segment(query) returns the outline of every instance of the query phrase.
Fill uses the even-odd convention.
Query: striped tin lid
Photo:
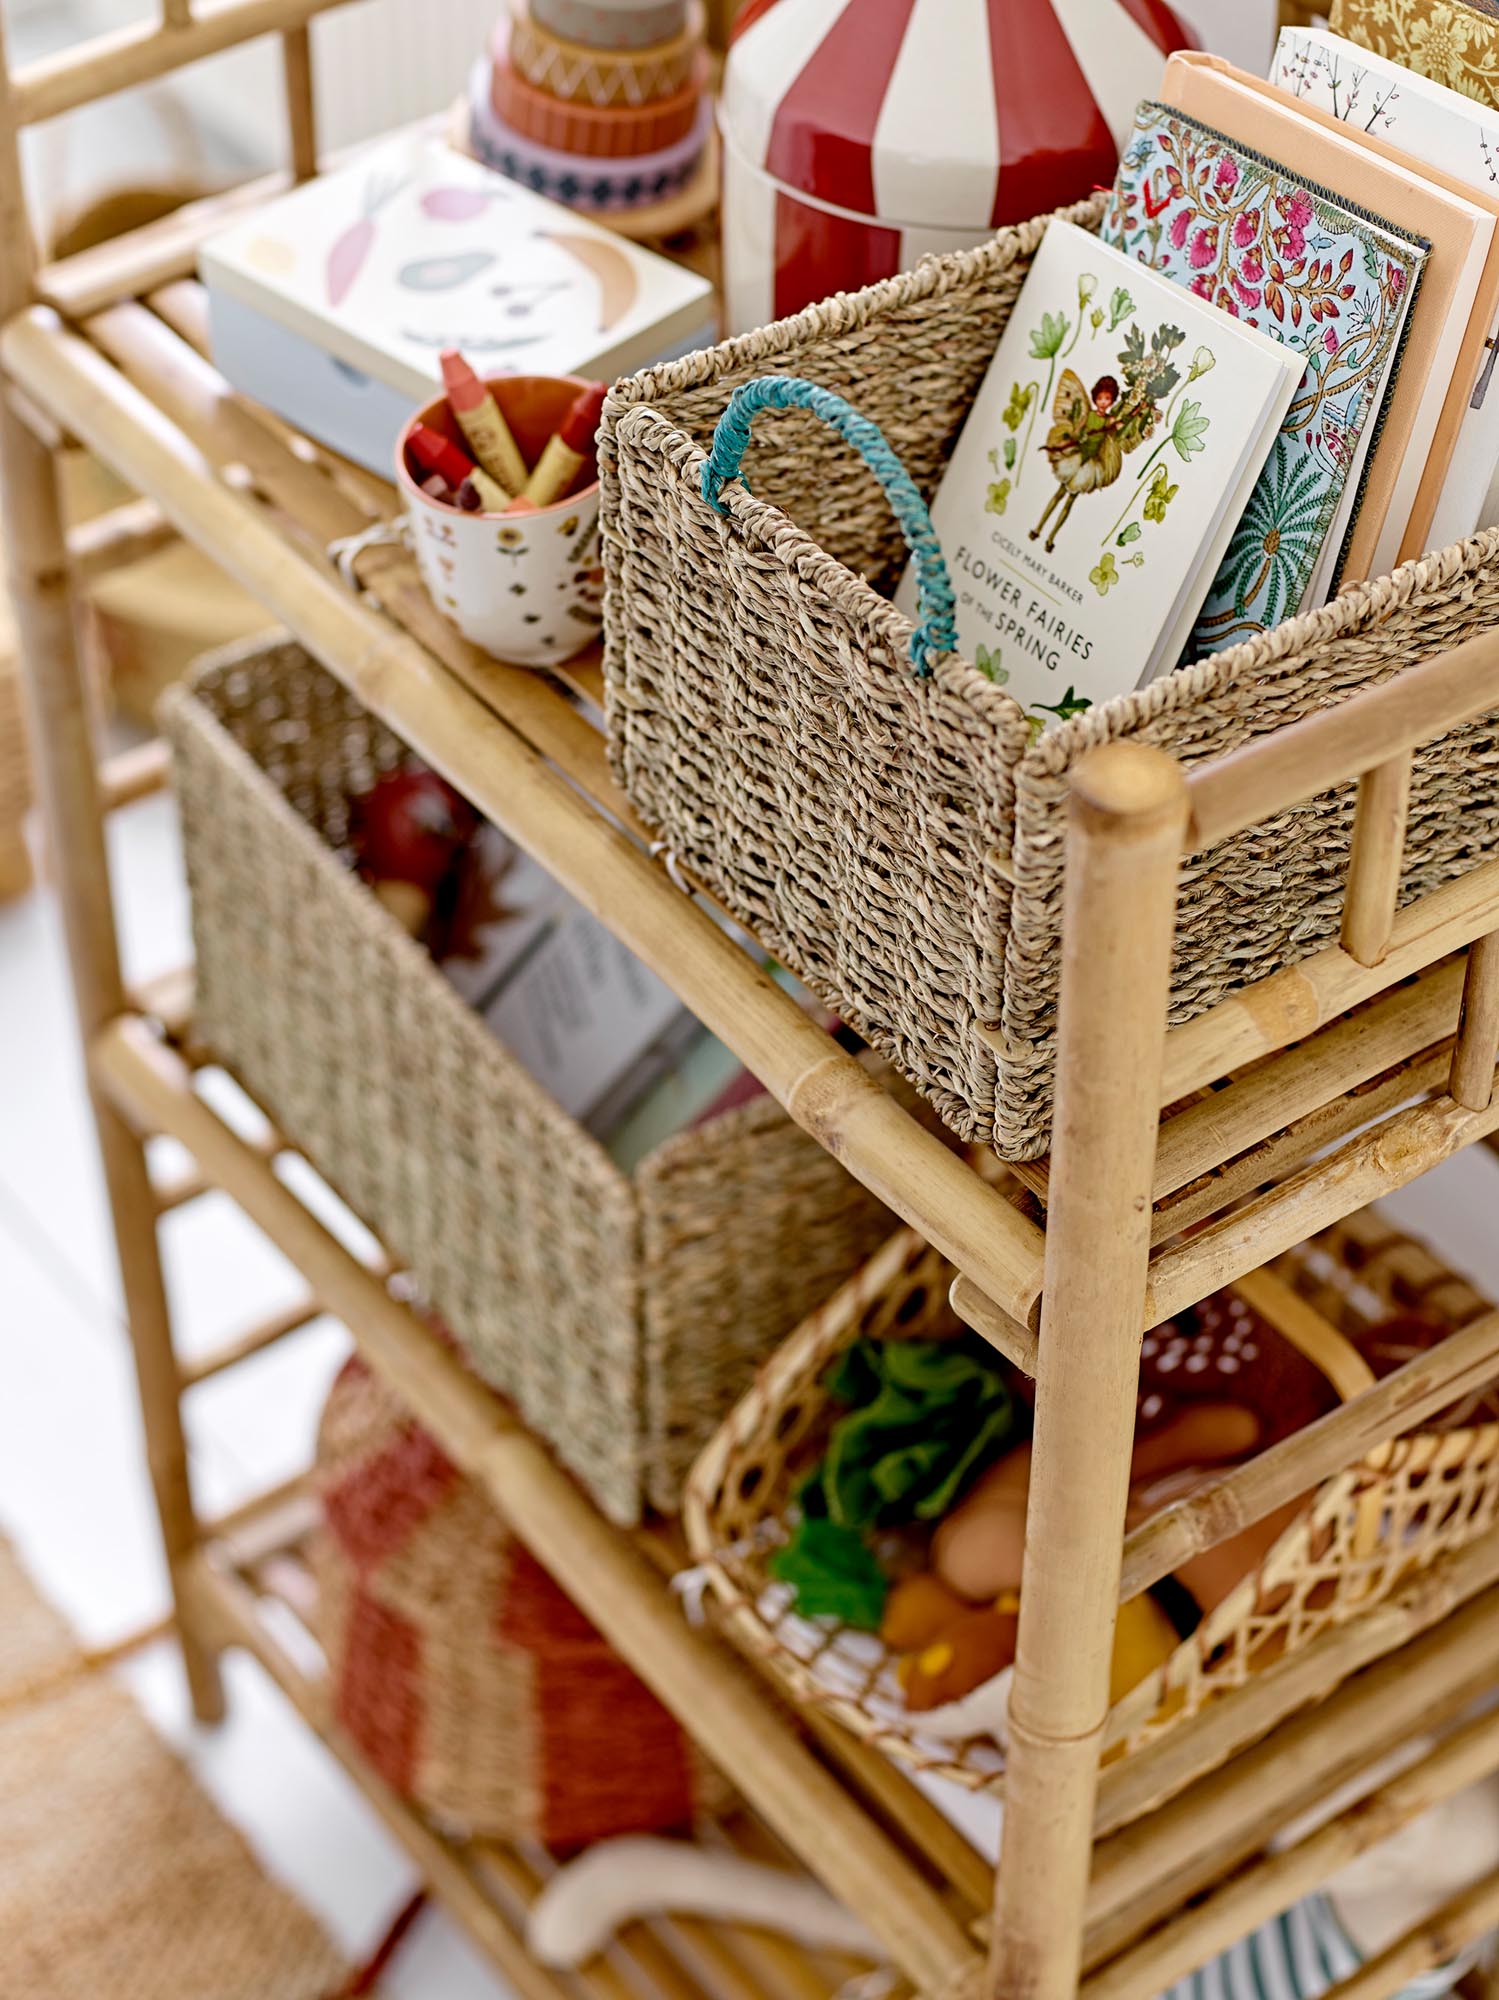
[[[722,119],[726,137],[741,157],[782,185],[842,210],[901,227],[985,228],[1026,219],[1111,181],[1137,101],[1158,94],[1165,54],[1193,43],[1163,0],[749,0],[740,17],[724,78]]]

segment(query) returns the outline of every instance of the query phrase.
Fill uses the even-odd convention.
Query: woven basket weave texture
[[[319,1593],[318,1625],[338,1719],[386,1781],[444,1826],[468,1836],[537,1841],[561,1850],[628,1833],[680,1829],[725,1802],[726,1789],[672,1718],[504,1524],[480,1486],[462,1476],[384,1384],[356,1357],[339,1373],[320,1423],[316,1481],[325,1519],[311,1546]]]
[[[812,416],[762,415],[745,463],[746,491],[726,489],[727,520],[702,499],[699,476],[713,427],[736,386],[767,372],[796,374],[836,391],[879,425],[925,496],[934,488],[1046,227],[1045,217],[864,291],[630,379],[611,393],[601,439],[608,715],[612,764],[638,811],[694,876],[914,1082],[956,1132],[1022,1160],[1049,1146],[1059,954],[1064,816],[1070,769],[1096,743],[1123,737],[1167,748],[1189,766],[1314,712],[1482,631],[1499,615],[1499,530],[1423,559],[1234,648],[1067,722],[1033,744],[1019,706],[970,664],[952,656],[925,682],[911,676],[909,623],[876,593],[898,577],[906,550],[883,491],[855,454]],[[1352,786],[1323,795],[1190,859],[1183,873],[1170,1017],[1176,1024],[1337,937],[1352,820]],[[1426,892],[1499,847],[1499,735],[1491,719],[1458,730],[1417,754],[1402,901]],[[1092,224],[1092,202],[1064,213]]]
[[[506,1051],[348,867],[349,801],[409,753],[296,645],[248,647],[204,667],[191,689],[172,689],[162,706],[181,798],[196,951],[198,1025],[202,1038],[421,1285],[483,1377],[510,1398],[615,1521],[633,1523],[647,1506],[674,1509],[692,1459],[761,1360],[889,1232],[890,1215],[767,1098],[666,1141],[628,1178]]]
[[[854,1733],[904,1762],[977,1790],[1003,1790],[1004,1756],[987,1736],[959,1743],[939,1740],[904,1708],[889,1652],[870,1634],[799,1616],[766,1564],[787,1537],[796,1494],[822,1452],[838,1409],[825,1387],[830,1364],[859,1338],[944,1338],[961,1331],[947,1298],[953,1269],[909,1230],[902,1230],[788,1341],[715,1436],[689,1481],[684,1520],[691,1552],[704,1565],[729,1631],[747,1652],[768,1662],[796,1701],[827,1710]],[[1105,1756],[1122,1758],[1162,1736],[1272,1664],[1385,1601],[1416,1572],[1489,1531],[1499,1513],[1499,1392],[1472,1394],[1394,1445],[1320,1483],[1262,1561],[1170,1657],[1110,1711]],[[1488,1302],[1436,1255],[1369,1208],[1278,1258],[1270,1268],[1325,1318],[1381,1377],[1488,1310]],[[1227,1394],[1260,1415],[1265,1442],[1324,1412],[1337,1398],[1285,1342],[1229,1293],[1146,1338],[1141,1380],[1143,1421],[1156,1393],[1212,1400]]]

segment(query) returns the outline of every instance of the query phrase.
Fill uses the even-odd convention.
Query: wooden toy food
[[[1110,1704],[1119,1701],[1151,1673],[1169,1659],[1179,1643],[1179,1635],[1163,1609],[1148,1592],[1120,1606],[1114,1636],[1110,1681]]]
[[[438,893],[479,821],[470,804],[438,775],[424,768],[407,768],[385,774],[352,806],[351,833],[358,870],[379,898],[414,936],[424,932]]]
[[[897,1671],[908,1708],[921,1713],[960,1699],[1013,1663],[1018,1625],[1018,1601],[1012,1594],[991,1609],[964,1609],[934,1640],[902,1660]]]
[[[978,1480],[965,1501],[939,1526],[932,1543],[932,1563],[937,1576],[950,1588],[973,1603],[992,1600],[1000,1591],[1019,1588],[1024,1554],[1025,1517],[1030,1471],[1030,1448],[1027,1444],[1008,1454]],[[1132,1462],[1132,1483],[1156,1479],[1184,1467],[1213,1465],[1243,1457],[1255,1447],[1261,1427],[1252,1411],[1233,1403],[1190,1403],[1138,1441]]]
[[[880,1638],[893,1651],[901,1653],[914,1652],[934,1642],[946,1628],[972,1608],[931,1571],[922,1571],[902,1579],[889,1593],[880,1627]]]
[[[1014,1591],[1003,1592],[993,1605],[982,1608],[964,1605],[927,1573],[907,1579],[892,1596],[880,1633],[894,1649],[901,1644],[895,1633],[914,1633],[896,1671],[908,1709],[920,1714],[962,1699],[1013,1664],[1018,1634],[1019,1596]],[[1175,1625],[1148,1592],[1120,1607],[1113,1645],[1110,1701],[1117,1701],[1170,1657],[1179,1640]]]
[[[932,1565],[940,1581],[971,1603],[994,1599],[1001,1591],[1019,1589],[1023,1560],[1026,1510],[1031,1464],[1031,1446],[1025,1442],[981,1476],[966,1499],[937,1529],[932,1542]]]

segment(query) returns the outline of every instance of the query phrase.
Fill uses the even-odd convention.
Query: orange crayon
[[[457,350],[442,351],[439,362],[450,408],[482,469],[508,494],[519,493],[527,483],[527,465],[491,392]]]
[[[583,467],[593,446],[607,390],[605,384],[590,384],[573,400],[557,433],[550,439],[524,488],[524,496],[540,507],[549,505],[567,492]]]

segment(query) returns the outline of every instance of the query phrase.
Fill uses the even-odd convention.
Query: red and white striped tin
[[[723,85],[725,291],[729,329],[743,332],[836,291],[853,289],[908,268],[927,253],[970,247],[1003,225],[1078,199],[1114,178],[1118,149],[1138,101],[1159,91],[1165,54],[1192,42],[1163,0],[749,0],[739,19]]]

